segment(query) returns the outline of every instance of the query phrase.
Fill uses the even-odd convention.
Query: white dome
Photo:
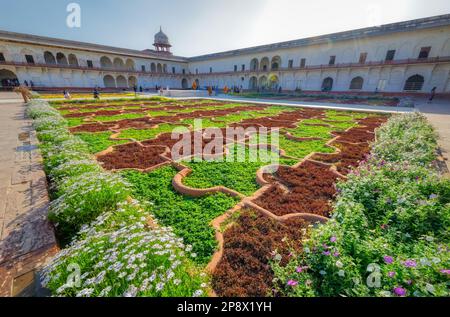
[[[160,30],[155,36],[155,44],[157,44],[170,45],[168,36],[160,29]]]

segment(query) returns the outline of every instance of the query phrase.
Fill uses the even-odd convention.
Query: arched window
[[[268,88],[268,83],[267,78],[266,76],[262,76],[261,78],[260,76],[259,83],[259,87],[262,89]]]
[[[125,77],[121,75],[120,74],[117,78],[116,83],[117,81],[117,87],[120,88],[127,88],[128,86],[128,85],[127,81]]]
[[[130,88],[132,88],[136,86],[137,86],[138,82],[136,77],[134,76],[130,76],[128,79],[128,83]]]
[[[258,85],[258,82],[257,77],[251,77],[249,83],[249,89],[252,90],[256,90]]]
[[[264,71],[268,71],[269,70],[270,62],[268,57],[264,57],[261,61],[260,65],[260,69]]]
[[[163,71],[162,65],[159,63],[157,65],[157,71],[158,73],[162,73]]]
[[[127,59],[126,62],[126,69],[132,71],[136,70],[135,69],[135,64],[133,60],[129,59]]]
[[[333,79],[330,77],[326,77],[328,78],[325,78],[322,84],[322,88],[321,86],[322,91],[327,92],[331,91],[333,87]]]
[[[182,81],[182,89],[186,89],[190,88],[188,86],[188,80],[185,78],[183,78]]]
[[[112,68],[112,63],[110,59],[108,57],[104,56],[102,58],[101,56],[100,63],[102,68]]]
[[[155,73],[157,69],[156,68],[156,64],[155,63],[151,63],[151,72]]]
[[[77,66],[79,65],[78,62],[77,57],[73,54],[69,54],[68,58],[69,64],[69,65],[73,66]]]
[[[0,87],[7,87],[14,86],[18,85],[18,79],[16,74],[9,70],[5,69],[0,69]]]
[[[420,75],[416,74],[416,75],[409,77],[406,82],[404,88],[405,91],[418,91],[422,90],[424,83],[424,77]]]
[[[271,67],[272,70],[278,70],[281,66],[281,58],[278,56],[276,56],[272,58]]]
[[[257,58],[253,58],[255,59],[252,59],[250,65],[250,69],[251,71],[255,71],[259,70],[259,62]]]
[[[110,75],[106,75],[103,80],[104,82],[104,86],[107,88],[116,88],[116,83],[114,77]]]
[[[62,53],[58,52],[56,56],[57,64],[64,65],[68,65],[68,62],[66,56]]]
[[[56,60],[53,54],[54,53],[48,52],[50,51],[46,51],[44,54],[44,59],[46,64],[56,64]]]
[[[113,64],[115,69],[125,69],[125,65],[122,59],[118,58],[115,58]]]
[[[271,75],[269,79],[269,83],[270,89],[275,90],[277,90],[279,87],[279,80],[278,76],[274,75]]]
[[[350,87],[348,87],[352,90],[361,90],[363,87],[364,79],[362,77],[358,76],[358,77],[353,78],[350,84]]]

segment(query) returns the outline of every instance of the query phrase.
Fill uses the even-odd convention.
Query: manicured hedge
[[[428,165],[434,157],[436,138],[432,128],[420,114],[407,114],[393,118],[377,132],[378,140],[374,145],[374,156],[352,173],[347,181],[338,185],[339,195],[335,204],[333,220],[311,231],[309,239],[303,244],[304,252],[293,258],[287,266],[282,265],[274,259],[271,264],[276,276],[274,281],[277,291],[284,296],[448,296],[448,278],[450,273],[449,240],[450,212],[450,180],[441,179]]]

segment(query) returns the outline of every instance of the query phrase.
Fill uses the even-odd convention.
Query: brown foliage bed
[[[284,223],[277,222],[272,219],[249,210],[245,210],[234,225],[225,232],[224,254],[213,276],[212,283],[217,295],[223,297],[261,297],[266,296],[272,292],[272,285],[273,273],[270,268],[269,259],[273,258],[273,251],[277,250],[279,254],[283,256],[283,261],[287,261],[290,251],[290,246],[300,252],[303,233],[301,229],[309,225],[301,219],[292,219]]]

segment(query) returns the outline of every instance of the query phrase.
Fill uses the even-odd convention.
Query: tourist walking
[[[71,100],[71,96],[69,92],[69,91],[64,90],[64,98],[67,100]]]

